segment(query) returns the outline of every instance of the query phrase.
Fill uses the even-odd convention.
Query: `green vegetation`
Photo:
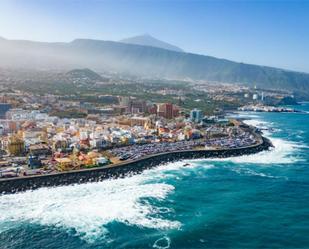
[[[107,80],[95,72],[87,68],[84,69],[75,69],[70,71],[66,73],[66,77],[67,76],[74,79],[83,79],[84,82],[86,80],[91,81],[102,81]]]
[[[144,76],[155,78],[172,78],[202,80],[217,82],[239,83],[269,89],[282,89],[294,91],[297,96],[309,97],[309,74],[290,71],[276,68],[240,63],[214,57],[195,54],[170,51],[165,49],[127,44],[116,42],[82,39],[78,39],[68,43],[41,43],[41,42],[0,40],[0,46],[6,53],[6,60],[2,63],[5,68],[5,61],[16,61],[15,68],[24,67],[24,61],[27,61],[27,69],[37,68],[37,64],[31,64],[37,61],[37,55],[39,54],[40,64],[43,68],[48,67],[67,68],[71,65],[76,65],[81,68],[89,67],[93,67],[100,71],[113,71],[126,74]],[[84,69],[76,72],[91,78],[97,78],[96,74],[86,69]],[[49,56],[51,51],[53,51],[53,57]],[[65,62],[60,58],[66,58]]]
[[[46,92],[58,95],[63,100],[71,100],[91,103],[97,106],[104,106],[118,103],[114,98],[101,97],[102,95],[125,96],[129,96],[157,103],[169,102],[180,106],[188,111],[194,108],[198,108],[207,114],[212,114],[216,108],[227,109],[233,110],[243,104],[240,100],[234,102],[222,101],[214,101],[204,92],[193,90],[191,85],[187,82],[182,81],[152,80],[144,80],[143,83],[114,84],[110,83],[102,85],[90,84],[80,85],[78,86],[72,83],[54,82],[28,81],[27,84],[21,84],[17,87],[19,89],[38,94],[46,94]],[[163,95],[161,91],[165,89],[175,91],[174,94]],[[59,116],[70,117],[76,114],[64,113],[60,113]]]

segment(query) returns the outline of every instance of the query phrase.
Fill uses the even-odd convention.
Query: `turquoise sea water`
[[[52,188],[43,188],[35,191],[11,195],[0,196],[0,248],[29,249],[51,248],[55,249],[104,248],[309,248],[309,114],[257,113],[241,114],[251,124],[273,129],[265,133],[275,144],[275,149],[257,154],[235,158],[200,160],[190,160],[190,166],[183,167],[184,161],[161,166],[138,175],[131,177],[81,185]],[[309,103],[296,108],[309,111]]]

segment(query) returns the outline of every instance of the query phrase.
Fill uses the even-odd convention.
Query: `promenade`
[[[257,153],[264,150],[268,150],[272,145],[269,140],[259,135],[259,137],[254,144],[238,148],[203,150],[183,150],[159,153],[145,156],[134,160],[129,160],[115,164],[106,167],[102,167],[64,172],[53,173],[45,175],[28,176],[5,179],[0,179],[0,193],[5,194],[14,193],[29,190],[31,190],[42,187],[52,187],[64,185],[85,183],[120,177],[125,177],[128,175],[141,173],[143,170],[155,167],[161,164],[187,159],[210,158],[216,158],[214,157],[222,158],[234,156],[238,156]]]

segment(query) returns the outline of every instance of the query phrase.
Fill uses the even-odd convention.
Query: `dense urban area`
[[[250,146],[259,142],[253,131],[240,121],[226,117],[226,113],[237,110],[266,111],[278,111],[276,105],[294,103],[292,93],[259,89],[252,89],[239,85],[183,80],[152,80],[119,75],[100,75],[88,69],[80,69],[63,73],[39,72],[19,72],[3,71],[0,75],[1,86],[0,91],[0,178],[36,175],[96,167],[110,167],[120,162],[140,159],[146,156],[160,153],[187,150],[230,149]],[[278,109],[288,111],[295,111],[291,109]]]

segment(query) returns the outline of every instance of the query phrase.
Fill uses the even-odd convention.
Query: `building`
[[[23,140],[17,136],[15,135],[14,135],[9,138],[8,146],[8,150],[9,154],[15,156],[19,156],[23,154],[25,149],[25,144]]]
[[[130,111],[133,113],[143,113],[145,112],[147,108],[146,101],[142,100],[131,100],[130,105]]]
[[[57,162],[57,167],[59,171],[63,171],[70,170],[72,167],[72,163],[73,163],[71,159],[69,158],[55,158],[56,164]]]
[[[41,143],[39,144],[34,144],[29,146],[29,151],[31,155],[36,156],[44,156],[51,155],[52,153],[51,149],[47,144]]]
[[[157,112],[158,116],[163,117],[167,119],[171,119],[178,116],[179,114],[179,108],[171,103],[165,103],[158,105],[158,109]]]
[[[169,119],[173,118],[173,105],[170,103],[166,103],[165,106],[165,116],[168,120]]]
[[[178,106],[173,105],[173,117],[178,117],[179,115],[180,110]]]
[[[31,169],[40,168],[42,165],[42,163],[38,156],[34,155],[30,155],[28,159],[28,165]]]
[[[130,104],[131,100],[131,98],[126,96],[123,96],[119,97],[119,104],[123,106],[127,106],[127,108]]]
[[[6,114],[6,112],[7,112],[11,109],[11,105],[6,103],[0,103],[0,119],[4,119]]]
[[[149,114],[153,114],[156,115],[158,110],[158,108],[156,104],[151,104],[153,105],[148,106],[148,112]]]
[[[104,166],[110,163],[109,159],[108,159],[104,157],[99,157],[98,159],[97,157],[95,161],[96,165],[100,166]]]
[[[146,124],[150,122],[150,119],[145,117],[133,117],[129,120],[131,121],[130,125],[133,126],[141,126],[145,127]]]
[[[115,105],[113,106],[114,114],[120,114],[120,115],[124,114],[127,110],[127,106],[117,105]]]
[[[105,107],[107,108],[101,108],[100,110],[100,114],[103,115],[108,115],[106,116],[110,115],[113,115],[114,113],[114,108],[110,107]]]
[[[201,110],[194,108],[195,109],[191,110],[190,115],[190,119],[193,123],[194,122],[198,123],[202,121],[203,117],[203,112]]]

